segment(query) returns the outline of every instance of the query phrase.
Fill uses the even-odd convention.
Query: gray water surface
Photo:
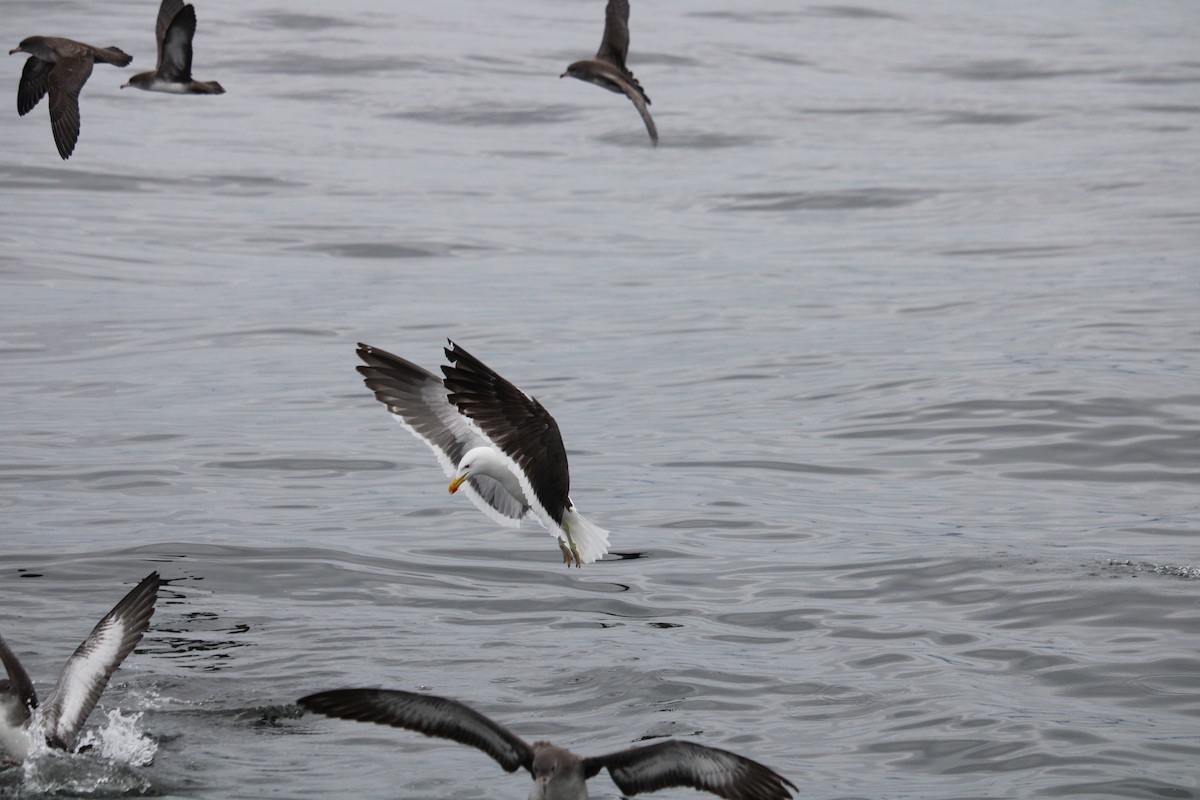
[[[108,752],[0,773],[0,796],[515,798],[529,789],[475,750],[401,731],[301,715],[292,701],[309,692],[354,685],[426,690],[466,701],[525,735],[595,754],[670,735],[738,751],[777,768],[812,798],[1200,797],[1200,279],[1200,63],[1196,4],[902,2],[878,5],[634,1],[629,64],[650,96],[662,143],[654,150],[627,100],[557,75],[599,43],[603,2],[246,3],[199,0],[195,76],[225,85],[223,97],[177,97],[117,88],[154,61],[154,3],[0,2],[7,47],[36,32],[122,46],[136,58],[127,71],[99,64],[81,95],[82,137],[70,162],[57,159],[45,110],[0,113],[0,631],[47,693],[64,659],[128,588],[153,569],[167,579],[151,628],[90,719]],[[572,571],[542,529],[501,530],[447,486],[430,452],[392,421],[353,372],[358,340],[436,368],[449,336],[545,403],[564,431],[578,508],[612,532],[613,556]],[[594,798],[620,796],[603,774],[591,782]],[[11,104],[24,57],[6,61]]]

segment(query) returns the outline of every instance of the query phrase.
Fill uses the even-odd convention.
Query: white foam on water
[[[1189,579],[1200,579],[1200,566],[1188,564],[1159,564],[1151,562],[1138,562],[1126,560],[1109,559],[1106,564],[1111,567],[1119,568],[1123,567],[1135,572],[1148,572],[1156,574]]]
[[[77,740],[74,751],[69,752],[53,749],[41,744],[20,764],[21,778],[16,797],[39,797],[49,795],[83,795],[99,797],[123,796],[132,793],[142,793],[150,788],[150,782],[135,769],[149,765],[156,754],[157,744],[140,727],[142,712],[126,715],[118,709],[107,711],[104,723],[87,731]],[[84,747],[91,748],[85,752],[78,752]]]
[[[81,738],[77,749],[90,744],[101,757],[130,766],[145,766],[151,763],[157,750],[157,744],[139,728],[143,712],[138,712],[125,716],[118,708],[107,712],[105,724],[99,728],[90,730]]]

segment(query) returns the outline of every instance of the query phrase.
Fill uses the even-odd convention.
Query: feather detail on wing
[[[567,531],[575,538],[581,563],[592,563],[608,552],[608,531],[579,516],[568,495],[569,474],[566,454],[557,423],[539,402],[496,373],[451,341],[445,352],[454,365],[443,366],[450,402],[455,403],[478,435],[485,438],[516,478],[536,517],[559,540],[568,542]]]
[[[476,446],[491,444],[447,399],[447,392],[442,380],[415,364],[385,351],[360,343],[357,352],[366,365],[357,367],[366,385],[405,429],[430,447],[448,478],[455,475],[459,461],[466,452]],[[504,489],[499,483],[486,476],[471,476],[462,488],[474,504],[492,520],[507,527],[518,527],[528,508]]]
[[[156,71],[159,77],[170,82],[185,83],[190,82],[193,56],[193,40],[197,24],[194,6],[180,4],[180,7],[172,18],[159,42],[159,63]],[[162,27],[162,18],[160,14],[159,26]]]
[[[444,350],[451,364],[442,367],[448,399],[510,464],[510,469],[518,478],[531,506],[540,506],[546,527],[561,527],[562,515],[570,504],[568,461],[557,423],[539,402],[499,375],[456,344],[452,343]]]
[[[162,0],[156,23],[156,40],[158,47],[157,71],[161,72],[164,61],[164,44],[169,30],[178,13],[184,8],[183,0]]]
[[[635,78],[626,69],[626,74],[629,80],[628,82],[620,81],[616,83],[635,106],[642,119],[653,144],[657,145],[659,138],[655,123],[647,107],[650,101]]]
[[[94,62],[92,58],[72,57],[60,59],[50,74],[48,81],[49,100],[50,104],[49,110],[53,135],[61,157],[65,160],[70,156],[78,140],[81,125],[78,99],[82,88],[93,71]]]
[[[609,0],[606,6],[606,22],[601,44],[597,52],[596,57],[601,60],[606,60],[624,70],[629,46],[629,39],[628,21],[630,9],[628,0]]]
[[[301,698],[297,703],[307,710],[339,718],[385,725],[417,731],[428,736],[449,739],[481,750],[498,762],[507,772],[514,772],[519,766],[531,770],[533,758],[532,748],[508,729],[462,703],[447,698],[394,690],[372,689],[346,689],[318,693]]]
[[[613,780],[625,795],[631,796],[669,787],[684,786],[712,793],[728,800],[789,800],[792,796],[787,787],[796,788],[792,783],[764,765],[731,752],[686,741],[670,740],[661,743],[596,757],[585,758],[583,762],[583,775],[590,778],[606,767]]]
[[[23,116],[33,109],[48,90],[48,78],[55,65],[53,62],[43,60],[31,55],[25,63],[18,89],[17,106],[19,115]]]
[[[69,747],[107,685],[112,674],[138,643],[147,629],[153,613],[160,581],[158,573],[154,571],[132,590],[101,620],[68,660],[58,681],[41,711],[41,724],[47,738],[65,747]]]

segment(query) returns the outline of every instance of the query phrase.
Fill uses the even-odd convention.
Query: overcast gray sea
[[[599,45],[604,0],[260,2],[198,0],[194,76],[223,83],[225,96],[173,96],[117,88],[155,60],[155,0],[0,2],[5,48],[32,34],[63,35],[134,54],[131,68],[97,65],[81,95],[82,135],[70,162],[58,159],[44,103],[23,119],[13,106],[24,55],[6,60],[0,146],[0,632],[48,694],[62,664],[95,623],[138,579],[157,569],[167,582],[149,631],[90,717],[91,753],[0,771],[0,796],[231,798],[525,798],[529,784],[473,750],[419,734],[300,714],[294,699],[325,688],[381,686],[455,696],[532,738],[595,754],[670,735],[738,751],[776,768],[812,798],[1200,797],[1200,9],[1195,2],[904,2],[840,6],[787,0],[633,0],[629,65],[650,96],[662,143],[654,149],[628,100],[558,74]],[[607,560],[569,571],[546,531],[500,529],[447,487],[431,452],[392,421],[355,374],[355,343],[365,341],[437,370],[449,336],[537,398],[556,416],[569,453],[575,504],[613,534]],[[620,797],[604,774],[590,782],[596,800]]]

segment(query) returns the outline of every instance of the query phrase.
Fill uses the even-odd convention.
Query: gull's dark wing
[[[166,81],[185,83],[190,81],[193,56],[192,42],[196,30],[197,22],[194,6],[184,4],[179,0],[164,0],[158,21],[159,37],[159,60],[157,68],[158,76]],[[164,16],[169,4],[175,11],[164,28]]]
[[[530,746],[506,728],[460,702],[441,697],[395,690],[373,689],[344,689],[318,693],[301,698],[297,702],[304,709],[339,718],[409,729],[434,737],[444,738],[479,749],[494,759],[509,773],[520,767],[532,769],[533,752]]]
[[[54,62],[45,61],[31,55],[25,63],[19,85],[17,99],[17,107],[19,115],[23,116],[33,109],[48,90],[48,78],[55,65]]]
[[[728,800],[789,800],[793,797],[787,788],[796,789],[795,785],[764,765],[731,752],[686,741],[670,740],[664,742],[582,760],[585,779],[594,776],[603,768],[607,768],[613,780],[623,793],[629,796],[670,787],[684,786],[712,793]]]
[[[528,495],[531,488],[536,500],[555,523],[561,526],[563,513],[569,506],[569,474],[567,458],[557,423],[538,401],[525,393],[451,341],[445,351],[450,364],[442,367],[449,402],[473,422],[494,447],[513,462],[528,479],[523,487]]]
[[[132,590],[100,621],[67,662],[59,679],[42,710],[42,723],[47,737],[68,748],[98,700],[112,674],[138,643],[147,629],[153,613],[160,581],[158,573],[153,571]]]
[[[356,367],[365,384],[403,427],[430,447],[447,476],[453,476],[462,457],[469,449],[487,443],[447,399],[447,390],[439,378],[412,362],[378,348],[359,343],[357,353],[365,365]],[[481,511],[498,523],[511,527],[517,527],[528,509],[497,482],[486,476],[472,476],[463,487],[469,497]]]
[[[0,636],[0,658],[6,670],[10,687],[21,701],[22,706],[26,709],[26,719],[31,710],[38,707],[38,699],[32,682],[19,660]]]
[[[623,71],[627,70],[625,65],[629,44],[629,36],[628,23],[630,8],[628,0],[609,0],[606,7],[606,21],[602,41],[596,55],[597,59],[607,61],[614,64]]]

